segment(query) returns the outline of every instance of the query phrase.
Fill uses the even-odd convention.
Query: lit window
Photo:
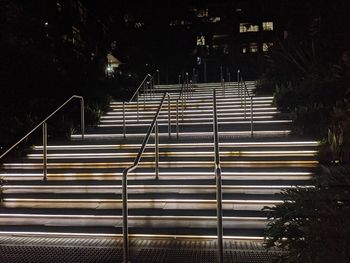
[[[185,25],[189,25],[193,24],[189,21],[183,20],[173,20],[169,22],[169,26],[174,26]]]
[[[269,43],[263,43],[262,49],[263,47],[263,52],[265,52],[269,51],[270,47],[274,46],[273,45],[273,43],[271,42],[267,42]]]
[[[142,22],[137,22],[133,25],[135,26],[133,27],[138,29],[143,27],[144,25],[144,23]]]
[[[273,22],[264,22],[262,23],[263,29],[263,31],[273,31]]]
[[[202,9],[196,10],[197,12],[196,11],[196,16],[200,18],[203,17],[208,17],[208,9],[206,8],[207,9]]]
[[[251,23],[240,23],[240,29],[239,27],[240,33],[251,32],[258,32],[259,30],[259,25]]]
[[[221,18],[219,17],[211,17],[210,20],[212,23],[217,23],[221,21]]]
[[[256,43],[250,43],[249,46],[249,50],[251,53],[255,53],[258,52],[258,44]]]
[[[197,46],[204,46],[205,44],[205,37],[203,36],[197,36]]]

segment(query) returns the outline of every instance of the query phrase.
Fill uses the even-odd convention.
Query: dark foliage
[[[297,188],[284,191],[281,195],[284,202],[274,207],[265,208],[269,213],[269,218],[272,220],[266,232],[266,248],[277,247],[286,252],[280,257],[276,259],[276,262],[288,262],[303,263],[307,262],[314,263],[329,263],[333,262],[342,263],[349,262],[350,254],[350,172],[348,168],[334,166],[330,168],[324,167],[317,178],[315,188]]]

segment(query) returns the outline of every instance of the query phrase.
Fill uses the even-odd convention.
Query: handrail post
[[[168,94],[168,136],[170,140],[171,137],[171,101],[170,94]]]
[[[137,92],[137,122],[139,122],[139,92]]]
[[[224,67],[220,66],[220,80],[224,79],[223,78],[223,68]]]
[[[160,73],[159,69],[156,70],[157,74],[157,85],[160,85]]]
[[[85,119],[84,104],[84,100],[82,96],[81,99],[81,130],[82,140],[84,140],[85,134]]]
[[[251,114],[251,138],[253,138],[253,98],[251,95],[250,100],[250,107],[251,109],[250,108]]]
[[[244,89],[244,119],[246,119],[246,97],[247,93],[246,95],[246,89]]]
[[[225,98],[226,93],[225,95],[225,79],[223,78],[221,83],[223,91],[223,95]]]
[[[150,90],[151,84],[150,86],[150,81],[146,81],[146,90],[147,92],[146,93],[150,100],[150,92],[151,94]]]
[[[155,177],[158,181],[159,177],[159,130],[158,121],[156,121],[155,126]]]
[[[47,124],[45,121],[42,126],[42,130],[43,152],[43,180],[47,181]]]
[[[189,98],[192,98],[192,94],[193,82],[194,81],[190,80],[189,93]]]
[[[241,90],[240,74],[240,70],[238,68],[237,73],[237,91],[239,99],[241,98],[241,94],[239,93],[241,93],[240,88]]]
[[[180,86],[181,82],[181,75],[178,75],[178,83]]]
[[[128,202],[127,183],[127,179],[128,169],[123,170],[122,183],[122,207],[123,227],[122,225],[123,233],[123,255],[124,263],[129,263],[129,244],[128,225]]]
[[[182,124],[184,121],[184,96],[182,91],[181,96],[181,110]]]
[[[127,137],[126,136],[126,123],[125,108],[125,103],[123,100],[123,138]]]
[[[217,211],[217,237],[218,261],[219,263],[223,263],[223,222],[222,199],[222,187],[221,170],[220,168],[216,168],[216,187]]]
[[[146,92],[145,83],[143,83],[143,92],[144,90],[143,94],[144,108],[145,111],[146,107]]]
[[[179,114],[178,109],[179,107],[178,102],[179,104],[179,99],[177,99],[176,102],[176,129],[177,139],[179,139]]]
[[[189,82],[189,75],[187,71],[186,74],[186,88],[185,103],[185,108],[187,105],[188,92]]]

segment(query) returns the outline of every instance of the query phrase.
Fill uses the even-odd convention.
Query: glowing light
[[[269,141],[261,142],[257,141],[255,142],[224,142],[220,143],[220,147],[237,147],[241,148],[254,147],[308,147],[314,146],[313,147],[319,146],[320,142],[318,141]],[[141,147],[141,144],[93,144],[89,145],[51,145],[47,146],[48,150],[75,150],[86,149],[84,150],[93,149],[97,149],[101,150],[106,149],[137,149]],[[189,148],[212,147],[214,143],[166,143],[162,143],[158,145],[161,148]],[[34,150],[42,150],[42,146],[34,146]],[[150,143],[148,147],[154,147],[154,144]]]

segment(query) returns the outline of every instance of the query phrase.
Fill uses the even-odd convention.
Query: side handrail
[[[222,177],[221,179],[222,172],[220,162],[219,138],[218,131],[218,125],[217,108],[216,95],[216,91],[214,88],[213,93],[213,120],[214,154],[215,169],[216,189],[217,213],[217,238],[218,262],[221,263],[223,262],[223,224],[222,197]]]
[[[30,135],[37,129],[42,125],[47,122],[47,120],[51,118],[54,115],[69,102],[73,99],[76,98],[80,99],[81,101],[81,110],[82,108],[81,115],[81,129],[82,139],[84,139],[85,124],[84,119],[84,100],[82,96],[74,95],[70,98],[59,107],[47,117],[36,126],[19,140],[1,155],[0,158],[1,159],[6,155],[13,149],[17,146]]]
[[[251,95],[247,87],[244,79],[240,70],[238,68],[237,73],[237,78],[238,91],[240,98],[241,102],[241,106],[243,106],[242,99],[244,103],[244,117],[246,120],[246,96],[247,94],[250,100],[250,115],[251,123],[250,121],[251,127],[251,136],[252,138],[254,133],[253,128],[253,95]],[[242,93],[240,89],[241,83],[244,89],[243,93],[244,101],[242,98]]]
[[[156,155],[155,161],[156,165],[155,170],[156,174],[156,178],[158,178],[159,166],[159,161],[158,128],[158,118],[166,97],[168,97],[168,104],[169,108],[168,109],[169,113],[168,118],[168,130],[169,138],[171,135],[171,125],[170,104],[171,102],[169,93],[164,93],[163,97],[158,107],[156,114],[155,114],[151,124],[148,129],[147,133],[143,140],[142,145],[132,165],[123,171],[122,180],[122,202],[123,230],[123,252],[124,262],[129,262],[129,246],[128,223],[128,203],[127,184],[127,180],[128,174],[137,168],[148,143],[150,137],[154,128],[155,128],[155,157]]]
[[[84,105],[84,100],[83,96],[73,95],[54,111],[36,126],[19,140],[1,155],[0,158],[1,159],[17,146],[26,139],[30,135],[41,126],[42,126],[43,130],[43,179],[46,180],[47,178],[47,121],[61,109],[68,103],[75,98],[80,99],[81,103],[81,132],[82,140],[84,140],[85,132],[85,126]]]
[[[137,89],[134,93],[130,100],[128,101],[131,102],[139,92],[140,88],[143,87],[144,84],[149,77],[151,80],[152,76],[149,74],[147,74]]]

